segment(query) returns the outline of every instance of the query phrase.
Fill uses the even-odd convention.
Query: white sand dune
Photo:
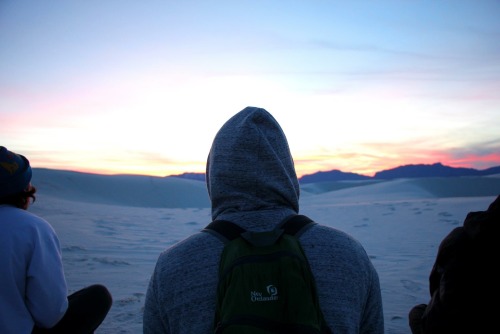
[[[37,184],[41,193],[56,197],[89,203],[120,205],[136,207],[168,208],[191,207],[209,207],[210,203],[204,182],[173,177],[160,177],[129,175],[102,175],[44,169],[35,169],[32,181]]]
[[[205,226],[210,220],[209,202],[204,182],[173,178],[160,178],[141,176],[105,176],[37,169],[34,173],[33,182],[39,189],[37,201],[29,210],[48,220],[55,228],[60,238],[66,275],[70,292],[92,283],[104,283],[115,297],[113,306],[97,334],[142,333],[142,310],[148,282],[158,255],[162,250]],[[468,211],[484,210],[500,192],[500,177],[475,177],[471,178],[447,178],[405,179],[389,181],[343,182],[307,184],[302,187],[301,211],[318,222],[343,230],[357,238],[365,247],[380,275],[387,333],[411,333],[407,324],[407,313],[414,304],[428,301],[428,278],[440,241],[452,228],[461,225]]]

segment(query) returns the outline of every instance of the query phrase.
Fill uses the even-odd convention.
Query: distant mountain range
[[[184,174],[174,175],[169,176],[171,177],[175,177],[187,179],[202,181],[205,181],[205,174],[203,173],[182,173]]]
[[[388,180],[400,178],[444,177],[477,176],[483,176],[500,174],[500,166],[493,167],[483,170],[479,170],[471,168],[454,167],[446,166],[440,163],[432,164],[413,164],[401,166],[394,168],[377,172],[373,177],[371,177],[355,173],[343,172],[339,170],[334,170],[323,172],[318,172],[302,176],[298,181],[302,184],[333,181],[349,181],[372,180]],[[194,180],[205,181],[205,173],[184,173],[177,175],[170,176]]]

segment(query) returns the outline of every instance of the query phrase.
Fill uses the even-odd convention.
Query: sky
[[[449,166],[482,169],[500,165],[500,0],[344,1],[158,1],[105,0],[73,1],[0,0],[0,144],[27,157],[33,166],[105,174],[134,174],[164,176],[189,172],[204,172],[206,159],[215,134],[227,119],[247,106],[263,107],[274,115],[287,135],[299,176],[334,169],[371,176],[378,171],[408,164],[429,164],[439,162]]]

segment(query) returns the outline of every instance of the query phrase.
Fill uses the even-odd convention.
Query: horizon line
[[[77,173],[98,175],[107,176],[135,176],[156,177],[160,178],[181,176],[187,174],[205,175],[205,172],[183,172],[179,174],[170,174],[162,176],[148,174],[132,173],[112,173],[104,172],[86,171],[71,169],[56,168],[42,167],[38,167],[30,166],[34,169],[44,169],[58,171],[72,172]],[[482,169],[478,169],[470,167],[455,167],[444,164],[440,162],[437,162],[429,164],[421,163],[416,163],[400,165],[390,168],[377,171],[371,176],[363,174],[353,172],[343,171],[339,169],[321,170],[311,173],[298,176],[298,179],[308,176],[320,173],[326,173],[336,171],[338,171],[342,173],[358,175],[373,178],[377,173],[381,172],[395,169],[400,167],[415,166],[426,166],[441,165],[445,167],[460,169],[468,169],[472,170],[481,171],[487,170],[493,168],[500,167],[500,165],[490,167]]]

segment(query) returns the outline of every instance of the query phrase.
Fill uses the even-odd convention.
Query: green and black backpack
[[[213,233],[226,243],[220,261],[214,329],[214,333],[235,334],[262,334],[279,333],[294,334],[333,333],[327,326],[320,308],[315,283],[306,257],[298,239],[299,235],[315,223],[304,215],[292,215],[279,224],[272,232],[249,232],[231,222],[219,220],[213,221],[203,231]]]

